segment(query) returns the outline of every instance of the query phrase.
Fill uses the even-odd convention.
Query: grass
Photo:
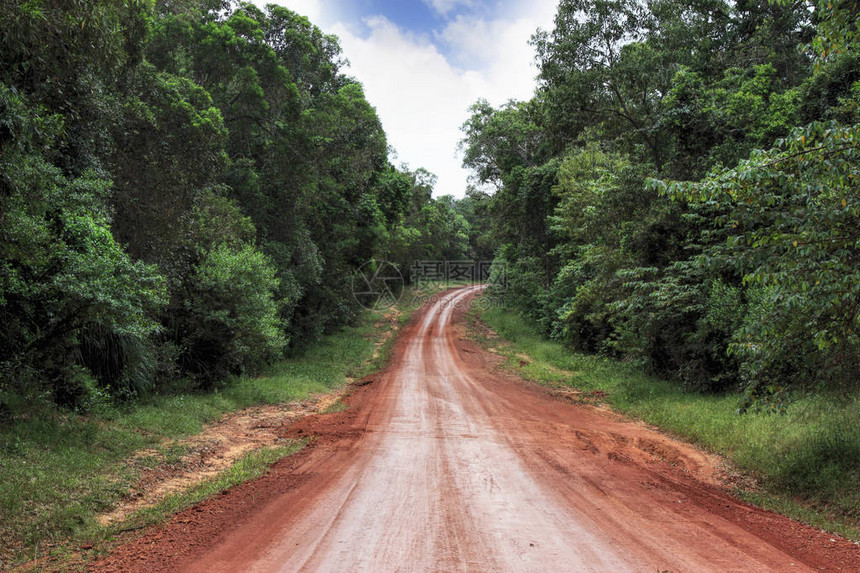
[[[736,414],[739,394],[706,395],[685,391],[677,384],[645,375],[634,367],[609,359],[572,352],[559,343],[541,338],[533,324],[511,311],[494,308],[480,312],[480,318],[508,343],[500,345],[485,336],[482,343],[500,347],[496,350],[507,359],[505,367],[517,370],[523,377],[544,385],[572,387],[587,392],[606,392],[605,400],[613,409],[641,420],[726,457],[738,470],[753,475],[761,486],[753,490],[737,490],[740,497],[853,540],[860,540],[860,396],[846,402],[822,396],[800,396],[790,407],[786,415]]]
[[[380,312],[367,312],[356,326],[345,328],[312,344],[302,355],[274,365],[261,376],[235,378],[213,393],[181,393],[153,397],[125,407],[106,407],[85,417],[46,406],[33,407],[0,430],[0,562],[0,569],[52,552],[61,554],[77,544],[111,534],[95,522],[96,516],[114,506],[135,483],[140,467],[179,459],[184,452],[181,447],[163,447],[164,441],[186,437],[200,432],[204,426],[228,413],[248,407],[300,400],[312,394],[330,391],[381,368],[388,358],[394,338],[390,331],[406,322],[412,311],[413,291],[405,291],[392,320],[386,320]],[[185,493],[172,496],[159,505],[131,518],[133,523],[150,524],[215,492],[260,474],[271,462],[295,450],[292,446],[273,448],[250,454],[224,474]],[[130,464],[126,463],[136,452],[148,448],[162,449],[162,455]],[[344,408],[336,403],[332,408]]]
[[[348,407],[346,403],[341,400],[337,400],[323,410],[322,413],[325,414],[337,413],[341,412],[346,411]]]
[[[309,442],[305,439],[293,441],[285,445],[265,448],[247,453],[232,466],[218,475],[187,490],[170,495],[154,506],[139,510],[117,529],[121,530],[136,529],[158,523],[170,516],[212,496],[244,482],[262,476],[270,465],[279,460],[300,450]]]

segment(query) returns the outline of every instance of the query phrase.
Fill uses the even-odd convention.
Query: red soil
[[[454,326],[475,289],[450,290],[439,302],[419,312],[398,338],[391,367],[355,385],[345,412],[303,417],[284,430],[288,436],[313,436],[309,448],[276,464],[263,478],[242,485],[179,514],[92,566],[93,571],[603,571],[860,571],[860,547],[733,498],[714,481],[716,460],[688,445],[594,408],[572,404],[492,368],[497,358],[458,337]]]

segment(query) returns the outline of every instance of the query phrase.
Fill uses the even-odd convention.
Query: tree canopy
[[[491,189],[487,209],[496,215],[488,233],[499,247],[496,264],[508,267],[509,285],[497,295],[537,321],[545,332],[579,349],[637,361],[653,372],[675,378],[692,389],[713,391],[744,387],[747,398],[742,407],[782,408],[790,390],[856,391],[860,362],[858,194],[858,102],[860,83],[855,46],[860,21],[857,2],[729,2],[561,0],[552,30],[540,31],[532,38],[540,71],[534,99],[494,108],[479,100],[463,128],[464,164],[472,169],[476,183]]]
[[[431,174],[390,164],[384,129],[360,84],[343,72],[346,63],[337,39],[284,7],[218,0],[124,1],[2,0],[0,30],[0,266],[0,403],[10,391],[32,398],[46,397],[66,407],[85,408],[93,392],[123,400],[168,387],[212,388],[229,375],[249,371],[302,347],[312,338],[355,320],[361,310],[350,289],[352,273],[371,259],[389,259],[407,269],[413,258],[468,257],[468,225],[451,198],[433,199]]]

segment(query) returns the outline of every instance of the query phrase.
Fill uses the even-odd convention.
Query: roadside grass
[[[177,509],[260,474],[272,462],[295,451],[294,446],[276,447],[249,454],[225,473],[184,493],[176,494],[120,525],[106,528],[97,525],[96,516],[116,505],[136,482],[139,468],[178,460],[184,452],[182,446],[164,446],[165,441],[192,436],[225,414],[253,406],[302,400],[312,394],[328,392],[381,368],[388,359],[395,337],[392,331],[405,323],[413,310],[414,289],[406,289],[392,320],[385,318],[382,312],[366,312],[355,326],[345,328],[310,345],[301,355],[274,365],[259,376],[233,378],[211,393],[179,393],[152,396],[131,405],[102,407],[84,416],[45,405],[29,404],[10,422],[0,429],[0,570],[21,562],[52,554],[61,556],[82,543],[110,536],[114,531],[160,521]],[[136,452],[152,447],[162,453],[133,464],[126,463]],[[332,409],[344,408],[336,403]]]
[[[510,310],[494,308],[470,314],[471,320],[481,319],[509,345],[478,334],[479,341],[507,358],[504,366],[535,382],[554,387],[571,387],[586,392],[606,392],[604,400],[614,409],[724,456],[739,470],[756,478],[759,487],[737,489],[736,494],[754,503],[856,541],[860,540],[860,396],[847,401],[824,396],[797,396],[785,415],[748,413],[743,415],[735,413],[741,396],[737,394],[705,395],[686,391],[677,384],[646,375],[633,366],[606,358],[575,353],[559,343],[542,338],[533,324]]]
[[[292,440],[286,444],[248,452],[233,465],[216,476],[187,490],[171,494],[154,506],[138,510],[122,524],[109,529],[111,533],[143,528],[160,522],[175,514],[231,487],[262,476],[273,463],[302,449],[307,445],[308,439]]]
[[[337,413],[346,411],[348,408],[347,404],[341,400],[337,400],[323,410],[322,411],[323,414]]]

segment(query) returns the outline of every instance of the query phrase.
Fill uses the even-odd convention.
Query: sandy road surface
[[[458,337],[452,320],[476,289],[453,290],[424,312],[400,335],[392,365],[354,393],[347,412],[311,418],[288,429],[292,435],[315,435],[311,448],[275,466],[270,474],[177,516],[171,523],[136,540],[94,567],[99,570],[252,571],[713,571],[765,571],[860,570],[858,547],[727,497],[713,482],[713,460],[690,447],[600,411],[562,402],[527,384],[491,372],[492,357]]]

